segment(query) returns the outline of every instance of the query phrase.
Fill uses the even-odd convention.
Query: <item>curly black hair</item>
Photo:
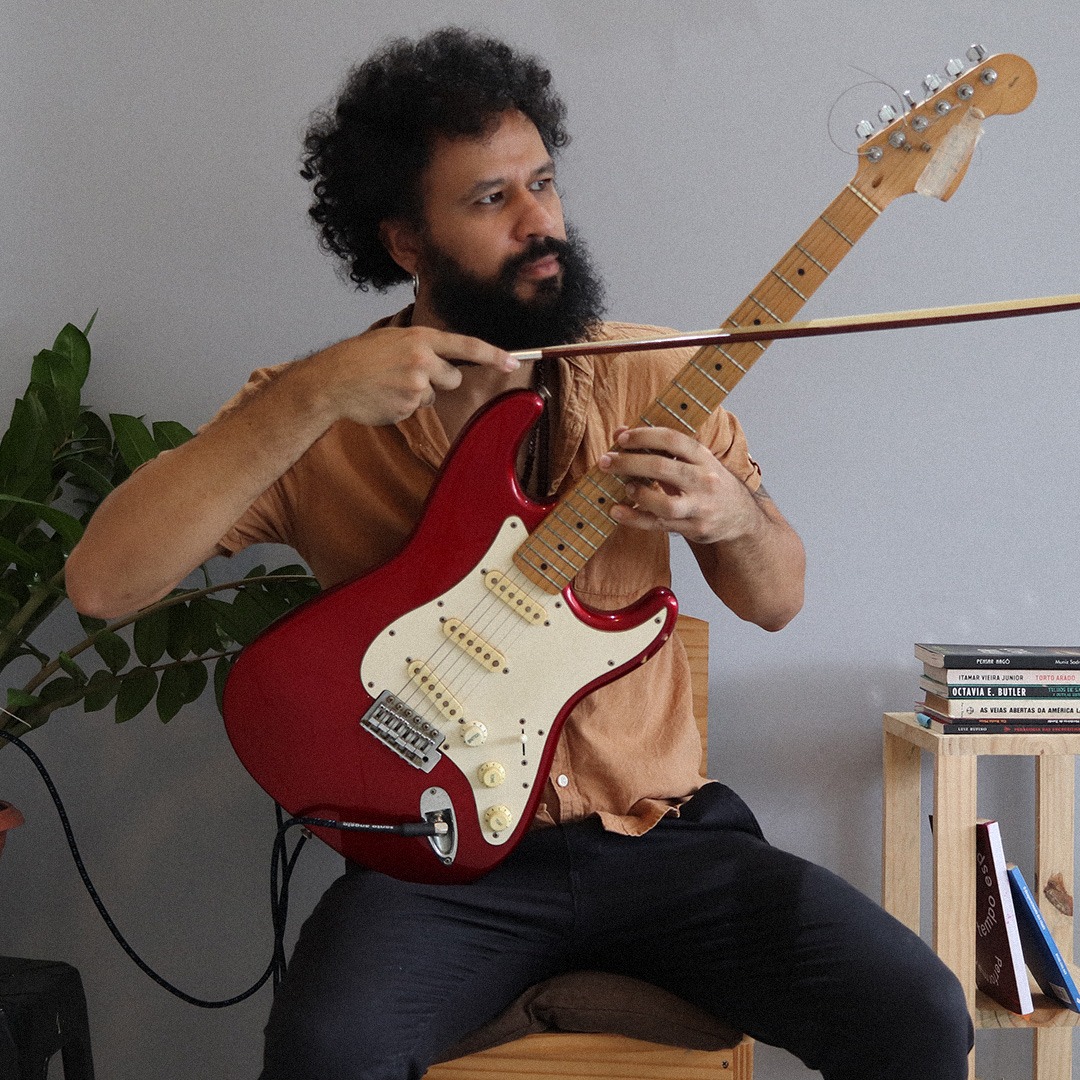
[[[570,141],[564,125],[566,108],[551,86],[551,74],[536,57],[520,54],[501,41],[459,28],[444,28],[417,40],[396,39],[351,70],[334,105],[314,115],[305,139],[302,176],[313,183],[314,201],[309,212],[319,228],[321,246],[341,258],[348,269],[348,277],[363,292],[370,286],[381,292],[410,278],[390,257],[379,236],[381,222],[398,218],[422,224],[419,183],[437,137],[480,137],[494,128],[500,115],[513,108],[533,121],[548,151],[554,153]]]

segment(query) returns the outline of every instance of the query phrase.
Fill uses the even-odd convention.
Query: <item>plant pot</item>
[[[0,854],[2,854],[8,831],[24,823],[24,818],[21,812],[14,806],[8,802],[0,801]]]

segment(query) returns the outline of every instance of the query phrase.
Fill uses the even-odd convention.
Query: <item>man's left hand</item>
[[[600,457],[598,468],[626,480],[627,502],[613,508],[612,517],[620,523],[638,529],[676,532],[695,544],[710,544],[737,539],[762,526],[762,514],[747,486],[723,466],[709,450],[694,438],[665,427],[621,429],[616,433],[616,448]]]

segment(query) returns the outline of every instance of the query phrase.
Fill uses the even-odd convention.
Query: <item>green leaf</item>
[[[117,673],[126,666],[130,660],[131,650],[126,640],[115,632],[109,631],[96,635],[94,642],[94,648],[113,674]]]
[[[111,479],[98,467],[82,457],[72,455],[65,458],[62,463],[77,483],[103,499],[113,490],[114,486]]]
[[[218,631],[213,611],[207,597],[199,597],[189,602],[186,606],[190,626],[191,642],[191,651],[198,655],[218,650],[223,646],[222,636]]]
[[[99,711],[107,707],[117,695],[122,682],[120,678],[106,670],[97,670],[90,678],[87,684],[83,703],[85,712]]]
[[[31,385],[54,388],[66,399],[78,400],[82,383],[74,360],[69,356],[50,349],[45,349],[38,353],[33,360],[31,371]]]
[[[188,663],[171,666],[165,669],[162,675],[157,697],[157,711],[162,722],[167,722],[173,718],[183,706],[194,701],[200,696],[208,681],[208,675],[205,664],[200,661],[193,661]]]
[[[79,428],[83,430],[83,434],[77,437],[84,450],[92,447],[106,457],[111,451],[113,442],[112,433],[110,429],[103,419],[91,410],[84,410],[80,415],[77,423]]]
[[[73,370],[78,378],[78,390],[82,388],[89,371],[91,356],[90,346],[85,333],[69,323],[60,332],[53,346],[53,351],[66,357],[70,360]]]
[[[82,696],[82,683],[77,679],[67,676],[61,676],[51,680],[43,685],[38,692],[38,697],[42,703],[61,702],[65,704],[72,704]]]
[[[161,608],[137,619],[133,627],[133,640],[135,652],[141,663],[148,667],[158,662],[166,651],[168,637],[169,613],[168,608]]]
[[[158,687],[158,678],[156,673],[147,667],[135,667],[121,677],[121,685],[117,694],[115,709],[115,719],[117,723],[123,723],[137,715],[145,709],[153,699]]]
[[[306,567],[300,564],[290,564],[273,569],[269,572],[271,576],[305,576],[310,577],[310,572]]]
[[[33,555],[6,538],[0,536],[0,560],[4,561],[5,565],[14,564],[32,572],[40,572],[40,563]]]
[[[214,681],[215,697],[219,711],[223,713],[223,696],[226,682],[234,662],[235,656],[224,656],[218,659],[214,669]]]
[[[171,449],[181,445],[193,437],[193,433],[177,421],[159,421],[152,424],[154,442],[159,450]]]
[[[97,633],[105,628],[107,624],[105,620],[96,618],[80,613],[76,613],[80,623],[85,632],[89,635]]]
[[[178,604],[168,609],[166,649],[170,657],[174,660],[181,660],[192,651],[193,626],[187,604]]]
[[[239,643],[247,645],[269,625],[281,613],[271,597],[258,588],[244,588],[237,595],[232,605],[234,631],[239,631],[234,636]]]
[[[95,310],[86,326],[83,330],[83,334],[88,336],[89,333],[96,320],[98,313],[98,309]]]
[[[85,684],[88,680],[88,677],[78,663],[65,651],[58,652],[57,660],[62,670],[81,684]]]
[[[22,709],[35,707],[40,704],[40,700],[37,696],[16,688],[8,688],[7,693],[7,708],[14,712]]]
[[[55,530],[63,539],[66,550],[70,551],[81,537],[84,528],[77,519],[49,505],[11,495],[0,493],[0,502],[15,504],[33,509],[39,518]]]
[[[158,689],[156,702],[159,719],[164,723],[169,722],[186,702],[187,679],[182,666],[167,667],[162,674]]]
[[[35,496],[45,494],[51,482],[53,442],[51,438],[49,419],[37,395],[29,393],[25,397],[15,401],[8,429],[0,441],[0,490],[15,496]],[[0,507],[0,518],[5,517],[13,507],[9,506]]]
[[[197,661],[186,664],[188,683],[189,702],[194,702],[200,697],[206,688],[209,680],[209,673],[207,663],[203,661]]]
[[[111,413],[110,417],[117,447],[125,464],[132,471],[156,456],[159,451],[153,437],[140,418],[128,415]]]

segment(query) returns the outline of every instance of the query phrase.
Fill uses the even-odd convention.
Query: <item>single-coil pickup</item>
[[[459,619],[446,619],[443,624],[443,631],[446,637],[479,664],[488,670],[495,671],[505,667],[505,658],[484,639]]]
[[[464,716],[462,705],[441,680],[436,676],[425,662],[417,660],[408,662],[408,674],[412,681],[427,697],[447,719],[458,721]]]
[[[484,576],[484,583],[488,589],[527,622],[536,624],[546,620],[546,611],[535,599],[527,595],[522,588],[509,581],[505,575],[497,571],[491,571]]]

